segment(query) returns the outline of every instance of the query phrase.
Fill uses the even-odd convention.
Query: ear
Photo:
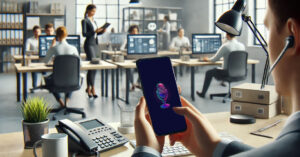
[[[295,55],[300,55],[300,26],[299,21],[298,23],[295,19],[291,18],[290,19],[289,18],[287,22],[289,33],[289,34],[294,36],[294,46],[293,48],[295,49],[295,53],[298,53]]]

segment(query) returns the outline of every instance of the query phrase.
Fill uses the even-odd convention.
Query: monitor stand
[[[125,61],[124,56],[119,54],[114,54],[116,55],[112,55],[112,61],[115,62],[124,62]]]
[[[180,57],[181,61],[190,61],[190,56],[188,55],[181,55]]]

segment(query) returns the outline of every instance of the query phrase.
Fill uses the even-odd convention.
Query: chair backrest
[[[228,76],[231,78],[240,78],[242,79],[247,77],[247,65],[248,53],[245,51],[234,51],[230,53],[228,59],[228,66],[227,68],[228,72]]]
[[[72,55],[59,55],[61,56],[56,56],[54,60],[53,71],[53,87],[56,92],[68,92],[73,91],[79,89],[81,85],[80,82],[80,60],[78,56]]]

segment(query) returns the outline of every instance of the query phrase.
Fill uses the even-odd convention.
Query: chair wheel
[[[56,116],[55,118],[53,115],[52,120],[56,120]]]

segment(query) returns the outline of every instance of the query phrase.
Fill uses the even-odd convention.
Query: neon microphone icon
[[[156,88],[156,94],[159,100],[162,101],[163,104],[160,106],[162,109],[165,109],[170,107],[170,104],[167,103],[168,95],[168,91],[165,87],[163,83],[158,83],[156,86],[157,90]]]

